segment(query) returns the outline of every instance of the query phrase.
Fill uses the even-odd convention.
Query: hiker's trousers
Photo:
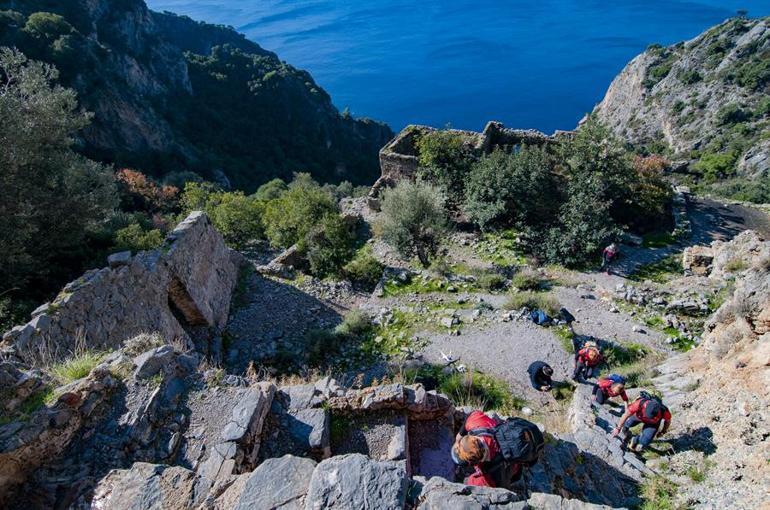
[[[639,445],[646,447],[652,442],[658,431],[660,425],[660,421],[656,424],[644,424],[641,432],[639,436]],[[623,427],[625,433],[627,433],[630,428],[642,422],[635,416],[631,416],[626,421]]]

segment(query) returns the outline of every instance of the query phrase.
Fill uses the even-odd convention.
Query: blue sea
[[[602,98],[610,82],[625,64],[652,43],[668,44],[688,39],[744,9],[753,17],[770,15],[770,0],[717,1],[713,0],[542,0],[536,1],[466,0],[146,0],[151,9],[185,14],[195,19],[233,27],[295,67],[308,70],[329,93],[338,109],[349,108],[352,114],[387,121],[395,131],[410,123],[480,130],[487,120],[500,120],[508,126],[543,130],[570,129]]]

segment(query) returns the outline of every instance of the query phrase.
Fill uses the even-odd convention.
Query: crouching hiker
[[[629,400],[624,388],[625,388],[625,378],[616,374],[612,374],[610,375],[599,379],[593,389],[593,398],[599,405],[603,405],[607,399],[618,396],[624,401],[627,407]]]
[[[494,419],[479,411],[473,411],[467,418],[457,437],[451,452],[452,459],[459,466],[473,469],[473,473],[464,480],[465,485],[508,488],[521,478],[525,467],[534,465],[538,460],[544,446],[544,438],[537,426],[529,421],[518,418],[512,418],[503,422]]]
[[[572,378],[576,381],[582,382],[593,377],[597,374],[599,366],[604,363],[604,359],[598,346],[595,342],[590,341],[585,343],[583,347],[578,351],[575,357],[575,365]]]
[[[552,388],[553,384],[552,380],[553,370],[548,364],[542,361],[536,361],[529,365],[528,369],[531,385],[536,389],[540,391],[548,391]]]
[[[625,442],[629,442],[629,429],[637,424],[642,423],[643,427],[641,433],[637,436],[630,438],[630,448],[635,451],[641,451],[651,443],[658,433],[662,435],[669,429],[672,417],[668,408],[657,398],[643,391],[637,399],[627,407],[626,411],[613,431],[611,436],[616,437],[622,429],[625,435]],[[661,430],[661,422],[665,422]]]

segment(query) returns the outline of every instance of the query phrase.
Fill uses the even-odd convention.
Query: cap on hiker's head
[[[650,400],[644,407],[644,416],[649,419],[653,419],[659,414],[660,410],[660,404],[654,400]]]
[[[459,440],[453,448],[453,457],[456,456],[462,463],[477,464],[483,460],[486,453],[484,441],[478,437],[474,436],[466,435]]]

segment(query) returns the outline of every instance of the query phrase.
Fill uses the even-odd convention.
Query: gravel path
[[[425,360],[432,363],[442,363],[441,353],[451,354],[455,358],[459,358],[461,363],[501,378],[509,383],[514,393],[530,401],[543,403],[552,397],[533,389],[530,385],[527,368],[533,361],[544,360],[554,368],[554,380],[564,380],[569,376],[572,365],[572,356],[563,349],[559,341],[548,328],[540,327],[529,321],[512,321],[503,323],[495,323],[486,329],[465,331],[460,336],[436,335],[429,337],[430,343],[422,353]]]

